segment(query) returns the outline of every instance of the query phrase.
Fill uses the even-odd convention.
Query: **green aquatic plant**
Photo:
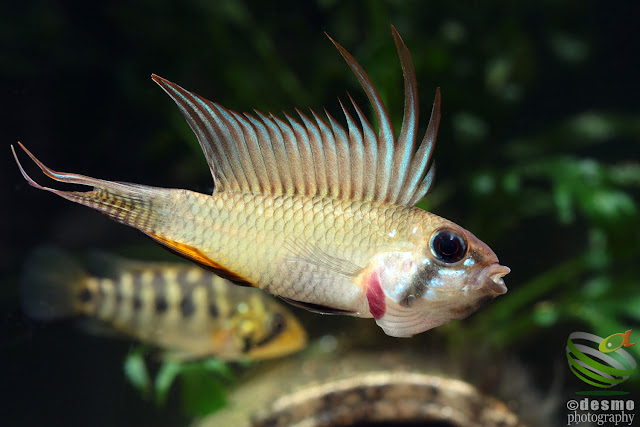
[[[451,358],[476,350],[469,342],[490,342],[493,352],[521,357],[530,370],[563,359],[568,334],[582,330],[604,337],[633,327],[632,338],[640,331],[640,268],[639,161],[640,123],[632,89],[637,86],[636,68],[626,62],[634,45],[633,26],[623,24],[638,14],[593,1],[539,2],[428,2],[409,1],[341,2],[333,0],[281,3],[239,1],[170,3],[156,0],[131,3],[100,3],[99,12],[86,18],[81,9],[47,1],[4,16],[4,37],[12,46],[2,58],[1,74],[8,87],[8,134],[25,142],[34,140],[52,147],[66,146],[64,165],[77,164],[70,156],[85,158],[84,171],[98,174],[108,151],[108,172],[114,179],[136,181],[141,160],[145,165],[144,183],[169,184],[209,192],[209,174],[196,141],[179,113],[151,88],[147,76],[156,71],[236,110],[278,111],[284,106],[327,106],[334,117],[341,115],[335,97],[348,90],[357,97],[356,81],[344,74],[343,64],[321,32],[325,31],[352,51],[369,72],[398,127],[402,112],[402,79],[388,26],[393,23],[411,47],[420,90],[427,101],[434,86],[441,86],[443,112],[435,158],[438,166],[435,188],[422,207],[451,218],[487,241],[512,272],[506,279],[508,293],[465,321],[451,323],[429,333],[448,344],[428,351],[444,351]],[[47,225],[23,209],[7,212],[9,244],[1,262],[16,269],[3,278],[3,308],[16,311],[18,267],[29,248],[54,235],[64,235],[70,245],[123,248],[137,237],[131,234],[108,235],[97,227],[81,238],[69,209],[55,211]],[[195,371],[169,363],[158,381],[157,367],[133,352],[125,364],[126,377],[150,400],[188,389]],[[185,392],[182,397],[196,405],[209,395],[214,403],[227,383],[223,376],[199,393]],[[30,198],[14,168],[6,168],[17,198],[6,205],[24,206]],[[40,380],[20,378],[9,386],[38,389]],[[636,370],[624,387],[639,389],[640,376]],[[640,344],[626,349],[640,362]],[[49,351],[48,341],[37,341],[38,350]],[[100,102],[88,103],[88,93],[95,93]],[[212,376],[201,366],[205,382]],[[88,357],[84,361],[91,369],[95,361]],[[113,151],[127,153],[114,159]],[[48,158],[57,150],[49,147]]]
[[[515,354],[523,347],[540,349],[539,360],[553,359],[562,352],[569,332],[582,329],[604,337],[640,324],[640,299],[638,267],[634,260],[640,259],[639,211],[640,167],[637,158],[628,158],[627,149],[640,140],[640,125],[635,115],[605,110],[586,110],[572,106],[571,86],[581,88],[590,83],[582,70],[592,64],[597,51],[584,20],[550,22],[542,34],[534,35],[525,22],[528,14],[535,15],[543,9],[531,6],[500,10],[503,19],[496,19],[497,3],[451,11],[445,6],[416,9],[408,4],[372,3],[357,11],[367,18],[357,26],[351,25],[354,9],[323,0],[318,7],[333,14],[327,31],[350,47],[359,42],[354,52],[367,67],[390,111],[401,112],[401,78],[391,44],[384,44],[388,22],[396,24],[408,43],[419,42],[422,48],[411,51],[421,85],[428,87],[435,83],[442,87],[444,107],[439,148],[435,155],[439,169],[435,188],[421,207],[455,218],[489,242],[497,242],[496,253],[513,270],[506,280],[509,290],[505,297],[463,322],[454,322],[433,332],[446,338],[452,358],[470,350],[464,343],[485,341]],[[286,50],[276,49],[277,35],[256,19],[256,11],[241,2],[219,8],[214,5],[216,24],[239,29],[245,39],[262,40],[254,46],[257,56],[265,62],[273,82],[255,98],[255,85],[264,87],[265,69],[252,69],[240,62],[227,63],[222,79],[237,90],[235,104],[268,109],[272,105],[332,105],[327,85],[339,72],[340,62],[325,60],[332,55],[329,44],[309,36],[305,41],[316,55],[306,56],[315,66],[285,57]],[[546,14],[591,14],[589,7],[576,9],[570,3],[546,8]],[[194,142],[177,113],[173,124],[181,140]],[[636,375],[624,386],[639,387],[640,381]],[[628,349],[640,361],[640,345]],[[551,102],[559,105],[549,114],[543,109]],[[549,101],[544,93],[561,93]],[[231,21],[218,21],[226,13]],[[224,92],[218,98],[231,102]]]
[[[183,414],[190,416],[201,417],[220,409],[226,405],[227,390],[237,379],[227,363],[218,359],[214,358],[186,362],[171,360],[162,361],[153,376],[149,372],[149,365],[145,358],[145,354],[148,349],[141,345],[128,353],[124,363],[125,376],[131,385],[138,390],[144,399],[153,401],[159,406],[164,406],[175,383],[179,383]]]
[[[528,261],[537,264],[536,272],[522,283],[512,284],[508,298],[474,317],[465,333],[485,337],[502,346],[516,346],[543,339],[561,329],[565,335],[581,328],[603,337],[640,326],[640,295],[637,259],[640,259],[640,211],[637,201],[640,184],[640,163],[635,159],[604,162],[592,157],[580,157],[556,153],[572,146],[605,144],[616,138],[640,139],[640,128],[631,117],[620,115],[585,115],[567,121],[554,129],[530,138],[511,141],[506,145],[513,164],[502,169],[477,171],[471,188],[480,201],[500,200],[514,209],[493,228],[497,237],[542,219],[545,228],[539,231],[554,238],[546,241],[550,246],[537,245],[538,257],[529,255]],[[627,351],[640,360],[640,347],[631,347]],[[640,380],[632,376],[628,386],[639,387]],[[563,146],[556,145],[561,138]]]

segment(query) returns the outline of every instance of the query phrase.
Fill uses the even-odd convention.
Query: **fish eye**
[[[467,245],[463,237],[451,229],[446,228],[436,231],[433,235],[430,245],[431,251],[437,259],[445,263],[451,264],[459,261],[467,254]]]

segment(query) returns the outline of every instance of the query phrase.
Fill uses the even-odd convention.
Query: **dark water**
[[[433,201],[436,212],[465,226],[489,244],[514,273],[505,278],[511,292],[494,303],[508,306],[513,290],[577,255],[593,241],[593,230],[602,230],[610,240],[606,252],[622,248],[627,257],[637,254],[638,182],[624,187],[636,212],[608,220],[583,214],[577,197],[573,222],[562,222],[553,205],[554,186],[540,177],[521,178],[516,192],[499,189],[489,194],[474,190],[481,175],[502,182],[501,170],[526,163],[517,142],[524,141],[533,161],[548,157],[590,159],[601,165],[637,164],[640,152],[638,124],[638,7],[631,2],[539,2],[523,5],[494,2],[374,2],[361,7],[334,1],[266,3],[238,2],[142,2],[14,2],[0,7],[3,154],[0,158],[2,217],[0,224],[0,359],[3,363],[2,416],[7,425],[183,425],[189,419],[180,411],[180,396],[175,390],[164,409],[143,400],[124,378],[122,362],[131,344],[82,333],[71,321],[45,325],[26,318],[19,307],[19,283],[23,261],[33,248],[49,243],[81,254],[92,248],[130,255],[166,256],[137,231],[118,225],[91,211],[32,188],[21,178],[8,147],[19,140],[53,169],[149,185],[211,191],[211,178],[195,139],[170,100],[148,78],[154,72],[235,110],[292,111],[290,107],[323,106],[340,118],[336,96],[344,98],[347,90],[364,106],[366,100],[341,58],[323,35],[324,30],[351,51],[370,74],[399,126],[402,108],[401,76],[388,25],[395,24],[411,51],[419,81],[424,129],[435,87],[440,85],[443,95],[443,117],[436,154],[439,174]],[[591,274],[587,268],[514,311],[508,319],[484,319],[487,334],[496,332],[499,349],[522,362],[542,390],[551,386],[550,366],[564,362],[564,341],[573,330],[593,330],[588,322],[574,314],[584,305],[578,301]],[[637,299],[639,272],[624,255],[599,273],[617,286],[603,287],[601,300]],[[596,314],[614,326],[639,324],[638,319],[614,304],[609,311]],[[570,389],[583,387],[567,370],[560,398],[559,420]],[[572,128],[566,123],[584,113],[602,113],[608,122],[584,121]],[[27,172],[44,185],[53,185],[22,155]],[[475,324],[471,317],[462,328],[448,330],[459,338]],[[519,199],[517,195],[530,190],[550,197]],[[444,345],[435,352],[455,351]]]

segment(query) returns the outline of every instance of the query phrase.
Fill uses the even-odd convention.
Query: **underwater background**
[[[354,349],[392,349],[421,354],[425,360],[507,402],[516,413],[547,411],[548,425],[566,424],[566,401],[588,387],[570,372],[565,353],[566,339],[573,331],[586,331],[602,337],[632,329],[632,343],[640,334],[640,138],[637,5],[631,2],[470,2],[402,1],[343,2],[328,0],[311,2],[185,1],[136,1],[99,3],[34,1],[0,5],[2,112],[0,169],[2,210],[0,225],[0,357],[3,366],[1,424],[12,425],[184,425],[203,412],[197,401],[204,393],[184,393],[189,384],[171,388],[163,406],[134,388],[123,365],[130,352],[148,352],[133,343],[83,332],[73,321],[46,323],[30,320],[21,312],[19,291],[24,261],[33,249],[49,243],[80,256],[93,248],[135,258],[173,260],[171,256],[136,230],[111,222],[101,215],[30,187],[19,174],[8,145],[21,141],[53,170],[71,171],[104,179],[207,192],[213,188],[210,173],[196,139],[174,104],[149,78],[152,72],[236,111],[293,112],[293,107],[326,109],[337,118],[341,116],[337,99],[348,91],[362,106],[366,98],[335,48],[324,35],[325,31],[356,57],[378,89],[398,129],[403,105],[402,74],[389,25],[395,25],[412,54],[421,96],[423,134],[436,87],[442,90],[442,119],[434,156],[438,166],[435,189],[419,206],[462,225],[488,244],[512,271],[505,279],[509,291],[465,320],[453,322],[407,340],[387,337],[371,320],[314,315],[292,308],[308,329],[311,341],[330,336]],[[220,389],[209,389],[215,407],[224,406],[226,390],[242,383],[246,366],[231,366],[231,380],[219,380]],[[640,375],[637,370],[620,388],[640,405]],[[518,390],[499,390],[507,368]],[[48,183],[31,164],[26,170],[44,186]],[[151,354],[147,360],[154,372],[161,363]],[[639,345],[627,349],[637,362],[640,358]]]

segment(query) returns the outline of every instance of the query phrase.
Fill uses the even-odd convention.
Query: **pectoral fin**
[[[326,252],[316,244],[299,238],[293,238],[286,241],[285,244],[288,254],[286,258],[287,262],[295,262],[306,263],[322,269],[328,273],[335,273],[352,278],[356,277],[363,269],[349,260],[331,255]]]

